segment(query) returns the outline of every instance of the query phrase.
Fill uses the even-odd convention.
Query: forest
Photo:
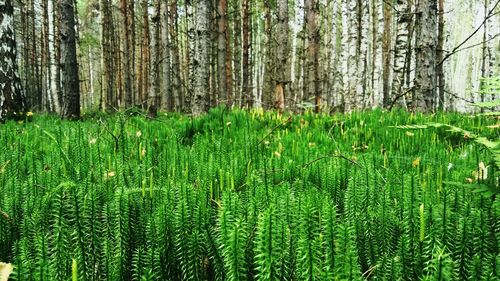
[[[500,0],[15,0],[0,0],[0,280],[141,280],[246,281],[281,280],[336,281],[353,280],[500,281]]]

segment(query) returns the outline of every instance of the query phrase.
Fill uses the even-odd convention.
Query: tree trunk
[[[178,30],[177,7],[177,0],[171,0],[169,7],[169,46],[170,54],[172,61],[172,84],[169,88],[171,89],[171,95],[173,100],[173,104],[172,109],[180,111],[184,108],[185,101],[181,84],[181,79],[180,56],[179,49]]]
[[[406,0],[398,0],[396,6],[398,10],[397,21],[397,26],[394,56],[393,74],[392,85],[392,95],[391,100],[397,98],[404,93],[405,79],[406,70],[408,66],[406,62],[409,31],[408,27],[411,19],[410,12],[410,6]],[[402,107],[406,107],[405,97],[401,96],[397,102],[398,105]],[[384,106],[388,106],[388,104],[384,104]]]
[[[21,86],[21,82],[18,70],[16,56],[17,58],[17,52],[15,40],[14,27],[13,7],[11,1],[12,0],[2,0],[0,3],[0,123],[9,118],[19,119],[23,118],[25,111],[25,102]]]
[[[308,42],[307,53],[307,77],[306,81],[307,85],[306,100],[311,101],[314,97],[314,106],[315,112],[319,112],[321,108],[321,81],[319,71],[319,46],[320,36],[318,22],[318,2],[315,0],[306,0],[305,3],[306,20],[307,38]]]
[[[391,101],[390,74],[391,76],[391,48],[392,44],[391,40],[392,12],[392,8],[389,3],[385,2],[383,11],[384,17],[384,26],[382,50],[383,64],[383,105],[386,109],[390,105]]]
[[[251,89],[251,85],[249,84],[250,74],[251,76],[250,67],[250,33],[251,35],[250,27],[251,29],[250,22],[250,0],[243,0],[243,25],[242,29],[243,33],[242,66],[242,83],[243,107],[250,108],[253,104],[253,97]]]
[[[436,0],[422,0],[418,2],[417,11],[417,15],[415,24],[416,34],[416,58],[415,79],[414,110],[426,112],[431,112],[435,110],[436,88],[436,48],[437,42],[436,38],[437,24],[437,5]]]
[[[359,83],[358,78],[360,51],[360,43],[358,13],[359,6],[358,0],[350,0],[346,2],[347,8],[347,28],[348,32],[347,45],[347,76],[346,107],[346,111],[350,111],[358,108],[359,106],[356,102],[356,97],[360,87],[362,87]]]
[[[369,105],[369,99],[366,98],[367,87],[369,86],[368,79],[368,44],[369,22],[369,2],[364,0],[358,0],[358,27],[359,49],[358,72],[357,74],[358,86],[356,90],[356,104],[362,109]]]
[[[192,85],[191,111],[193,115],[199,115],[209,110],[210,76],[210,64],[211,42],[211,26],[210,22],[211,14],[211,0],[198,0],[196,3],[196,24],[193,28],[193,33],[196,44],[195,52],[191,58],[190,62],[194,77],[192,77],[193,84]]]
[[[103,111],[109,107],[118,108],[117,95],[115,84],[116,70],[115,64],[116,65],[113,53],[116,49],[115,33],[110,0],[100,0],[102,17],[101,28],[101,70],[102,74],[101,81],[101,94],[100,107]]]
[[[218,32],[217,37],[218,37],[217,60],[218,90],[219,98],[218,103],[225,104],[229,104],[229,99],[227,86],[226,79],[226,61],[227,49],[226,51],[227,43],[227,0],[218,0],[217,13]]]
[[[135,40],[135,35],[134,4],[134,0],[120,0],[120,9],[123,14],[123,28],[124,32],[123,35],[122,68],[122,74],[124,86],[124,104],[127,108],[131,106],[135,103],[134,96],[134,68],[135,46],[134,48]]]
[[[57,34],[59,29],[57,27],[58,23],[57,16],[59,13],[55,8],[54,4],[54,0],[48,0],[48,28],[49,32],[48,37],[48,55],[50,59],[50,89],[51,107],[52,111],[57,113],[61,113],[60,94],[61,90],[60,71],[60,62],[58,52],[59,37]]]
[[[233,0],[233,6],[232,13],[234,17],[233,20],[233,28],[234,38],[233,47],[234,79],[234,97],[238,105],[241,106],[242,102],[242,94],[241,83],[242,79],[241,74],[241,53],[242,55],[241,48],[242,50],[241,43],[242,42],[241,35],[242,31],[241,20],[241,13],[240,4],[242,0]]]
[[[161,64],[161,81],[159,95],[160,93],[160,107],[169,111],[173,111],[174,107],[173,98],[173,92],[171,88],[172,85],[171,80],[171,71],[170,54],[171,50],[169,33],[170,23],[169,13],[169,9],[167,1],[160,1],[160,10],[159,14],[161,15],[158,20],[160,25],[161,32],[160,37],[160,60],[155,63]]]
[[[279,111],[284,110],[285,104],[286,90],[286,86],[289,81],[289,64],[288,60],[289,52],[289,33],[288,0],[278,0],[277,4],[278,8],[278,25],[277,40],[278,44],[277,51],[277,65],[275,73],[277,77],[277,81],[275,81],[275,87],[274,108]]]
[[[445,13],[444,6],[444,0],[438,0],[438,23],[437,40],[436,59],[436,63],[438,63],[436,67],[437,84],[438,98],[438,109],[442,111],[445,107],[445,78],[444,71],[443,67],[444,63],[440,63],[444,56],[444,11]]]
[[[150,65],[151,61],[150,58],[151,54],[150,49],[150,43],[151,39],[149,27],[148,0],[142,0],[142,8],[143,16],[142,27],[141,54],[141,58],[140,62],[138,66],[139,70],[140,81],[138,84],[138,96],[136,104],[141,105],[141,108],[145,109],[144,108],[147,103],[147,99],[149,95],[150,87],[150,71],[151,67]]]
[[[63,117],[71,119],[76,119],[80,118],[80,100],[79,79],[76,48],[75,19],[75,9],[73,0],[60,0],[61,22],[61,82],[64,104]]]
[[[148,116],[152,118],[156,118],[158,108],[160,105],[160,82],[161,84],[160,75],[161,51],[160,29],[161,29],[160,17],[161,11],[161,0],[156,0],[153,4],[153,9],[151,21],[152,25],[153,34],[151,38],[151,44],[153,49],[151,57],[152,57],[151,85],[149,88],[148,99]]]
[[[383,2],[379,0],[373,0],[371,3],[371,12],[370,16],[371,20],[371,26],[370,30],[371,36],[371,49],[369,81],[370,102],[373,107],[377,106],[377,98],[380,93],[379,89],[381,73],[381,54],[380,49],[383,36],[380,31],[380,21],[383,27],[383,7]]]
[[[263,1],[264,27],[265,41],[264,46],[264,50],[262,54],[264,57],[264,70],[263,85],[262,104],[264,108],[268,109],[273,107],[273,84],[275,79],[276,72],[279,67],[279,62],[276,61],[276,57],[280,54],[276,52],[272,31],[273,27],[271,5],[270,0]]]

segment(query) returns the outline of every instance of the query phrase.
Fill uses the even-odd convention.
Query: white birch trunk
[[[392,79],[392,95],[395,96],[401,95],[405,90],[405,73],[407,68],[406,63],[407,48],[409,35],[408,32],[408,28],[410,17],[410,8],[406,0],[398,0],[396,8],[398,12],[396,20],[396,36],[394,50],[393,81]],[[398,101],[397,106],[406,107],[406,100],[404,96]]]
[[[362,91],[362,87],[359,83],[358,77],[359,67],[359,51],[360,49],[358,45],[359,36],[358,35],[358,28],[357,13],[358,5],[357,1],[353,0],[347,0],[347,28],[348,32],[347,53],[347,76],[346,107],[346,111],[350,111],[358,109],[357,98],[357,94]]]
[[[358,7],[360,15],[360,19],[358,19],[359,39],[359,47],[357,80],[356,95],[356,104],[358,109],[362,109],[371,103],[370,102],[366,93],[370,86],[368,83],[368,46],[369,23],[369,1],[362,0],[364,1],[360,1],[361,6]]]
[[[51,107],[53,111],[57,113],[61,113],[61,106],[59,102],[59,91],[60,87],[57,84],[60,73],[59,73],[57,65],[57,55],[55,51],[56,38],[55,33],[56,28],[55,27],[56,15],[54,7],[54,0],[48,0],[48,26],[49,32],[48,36],[49,40],[48,45],[48,53],[50,69],[49,73],[50,87],[49,85],[50,93]]]
[[[168,34],[169,24],[168,5],[167,1],[161,1],[161,18],[159,19],[161,23],[161,39],[163,47],[161,51],[161,62],[162,80],[160,92],[161,98],[161,108],[171,110],[174,108],[173,103],[172,91],[168,91],[171,86],[170,77],[170,43]],[[154,63],[160,63],[159,61]]]
[[[195,25],[193,29],[192,35],[194,35],[196,44],[195,51],[190,61],[191,72],[193,73],[192,82],[192,86],[191,111],[193,115],[199,115],[207,111],[209,106],[209,101],[208,97],[209,93],[210,60],[211,44],[210,45],[211,37],[210,39],[211,23],[210,25],[211,9],[210,0],[198,0],[196,3],[197,5]]]

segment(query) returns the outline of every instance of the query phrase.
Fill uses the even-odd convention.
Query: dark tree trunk
[[[250,11],[251,7],[250,0],[243,0],[243,41],[242,72],[242,80],[243,102],[243,106],[248,108],[252,107],[253,103],[253,99],[251,87],[249,82],[251,73],[250,68],[250,35],[251,31],[250,18],[251,18]]]
[[[384,3],[383,14],[384,21],[383,28],[383,42],[382,46],[383,68],[383,106],[388,107],[391,102],[391,89],[390,85],[391,63],[391,47],[392,43],[391,41],[392,35],[391,37],[392,15],[392,8],[389,3]]]
[[[25,111],[25,103],[21,85],[21,80],[18,71],[16,58],[17,54],[13,24],[13,8],[11,0],[5,0],[0,2],[0,86],[0,122],[10,118],[18,119],[23,118]]]
[[[423,0],[419,2],[417,9],[417,15],[415,25],[416,39],[416,43],[415,88],[413,108],[415,110],[426,112],[431,112],[435,110],[436,90],[436,62],[437,30],[437,0]]]
[[[80,100],[79,79],[76,47],[75,16],[74,0],[61,0],[60,4],[61,18],[61,75],[62,95],[64,100],[63,117],[71,119],[76,119],[80,118]]]

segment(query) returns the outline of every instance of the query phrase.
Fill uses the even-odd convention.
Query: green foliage
[[[204,116],[194,118],[178,115],[165,115],[151,121],[136,112],[117,113],[111,116],[96,115],[80,122],[69,122],[46,116],[37,116],[33,122],[20,124],[12,121],[0,126],[0,239],[0,261],[14,264],[13,280],[392,280],[495,280],[499,278],[499,251],[500,205],[495,194],[476,191],[492,185],[497,176],[492,155],[498,150],[498,132],[488,128],[494,122],[484,117],[465,118],[459,114],[413,115],[402,112],[373,112],[328,116],[308,114],[289,117],[260,111],[232,111],[216,108]],[[485,162],[487,177],[478,176],[478,162]]]

